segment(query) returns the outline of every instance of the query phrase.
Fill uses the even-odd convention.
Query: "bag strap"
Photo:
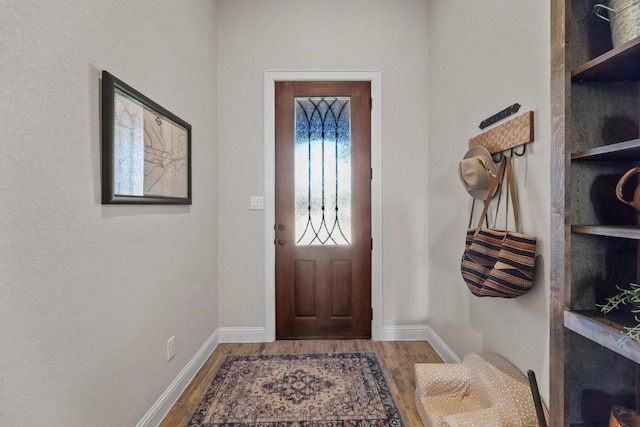
[[[489,195],[493,195],[498,187],[498,186],[503,180],[505,172],[506,166],[506,162],[507,156],[501,162],[498,172],[493,180],[490,188]],[[479,220],[476,230],[474,234],[477,235],[481,228],[483,220],[488,222],[487,216],[488,210],[492,197],[488,197],[484,204],[484,208]]]
[[[476,199],[473,197],[470,216],[468,225],[467,229],[471,228],[475,206]],[[486,226],[489,227],[488,217],[487,219],[486,217]]]
[[[468,226],[467,229],[471,228],[473,217],[475,205],[476,200],[475,197],[472,197],[472,203],[470,215]]]
[[[498,172],[492,183],[489,194],[494,194],[499,184],[505,179],[507,180],[506,191],[506,197],[505,204],[506,208],[505,219],[505,230],[508,230],[509,206],[509,201],[511,198],[511,205],[513,209],[513,215],[515,223],[515,231],[520,233],[520,220],[519,207],[512,161],[510,156],[505,156],[501,162]],[[477,226],[475,233],[476,234],[480,231],[483,220],[488,224],[488,218],[487,216],[491,198],[488,198],[485,202],[484,208]],[[471,224],[471,219],[470,217],[469,228]],[[472,207],[472,216],[473,214],[473,205]]]
[[[501,204],[502,198],[502,190],[499,190],[497,196],[497,202],[495,212],[496,210],[496,215],[494,215],[494,219],[493,226],[494,229],[497,229],[497,223],[498,217],[497,212],[499,212]],[[488,227],[489,227],[488,223],[487,226]]]
[[[507,163],[507,174],[507,185],[508,193],[510,193],[513,210],[513,215],[515,222],[515,231],[520,233],[520,221],[518,201],[515,180],[514,176],[513,165],[510,157],[506,157]],[[507,201],[507,207],[506,218],[508,218],[508,198]]]
[[[515,222],[515,231],[520,233],[520,220],[518,200],[517,196],[513,163],[511,157],[505,157],[503,161],[506,162],[505,175],[506,184],[505,189],[505,226],[504,230],[509,230],[509,212],[510,198],[511,200],[511,205],[513,209],[513,215]],[[496,209],[496,221],[494,221],[494,228],[496,228],[498,212],[500,211],[500,199],[499,197]]]

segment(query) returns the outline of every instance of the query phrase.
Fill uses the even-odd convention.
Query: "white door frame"
[[[275,341],[276,333],[275,262],[274,230],[275,218],[275,82],[280,81],[370,81],[373,104],[371,114],[371,165],[373,170],[371,203],[373,248],[372,255],[372,274],[371,293],[373,313],[372,328],[372,340],[382,340],[382,170],[381,166],[382,142],[382,100],[381,71],[365,72],[312,72],[264,71],[264,150],[265,186],[264,190],[265,242],[265,341]]]

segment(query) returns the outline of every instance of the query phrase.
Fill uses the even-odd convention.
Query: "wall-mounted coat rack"
[[[484,146],[492,154],[496,154],[533,141],[534,140],[533,119],[533,111],[529,111],[514,118],[502,124],[484,132],[477,136],[469,139],[469,149],[478,146]]]

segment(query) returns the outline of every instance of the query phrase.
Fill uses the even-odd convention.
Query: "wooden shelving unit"
[[[586,426],[607,425],[610,408],[614,403],[640,410],[640,343],[630,340],[622,347],[619,342],[627,327],[638,323],[629,307],[604,315],[599,306],[617,292],[616,287],[640,280],[640,226],[632,209],[615,199],[615,184],[625,171],[640,164],[640,36],[614,49],[610,45],[610,27],[591,13],[595,0],[552,0],[552,53],[551,76],[553,136],[551,166],[552,207],[551,278],[550,410],[552,426]]]

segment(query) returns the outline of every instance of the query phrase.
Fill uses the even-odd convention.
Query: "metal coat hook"
[[[526,152],[526,144],[523,144],[522,146],[522,150],[519,154],[516,150],[515,152],[515,148],[512,148],[511,151],[512,155],[519,157],[523,156]]]
[[[505,153],[509,151],[509,157],[520,157],[526,154],[526,144],[523,144],[522,147],[521,152],[517,152],[514,147],[507,150],[505,150],[492,154],[492,159],[495,163],[499,163],[506,157],[507,157]]]

